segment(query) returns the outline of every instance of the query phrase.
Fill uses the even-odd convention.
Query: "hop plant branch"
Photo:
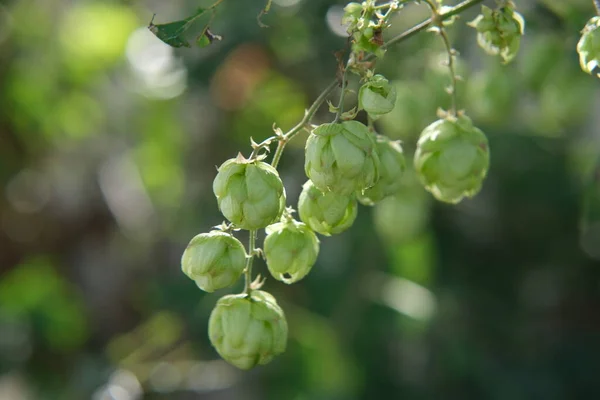
[[[257,144],[254,148],[263,148],[267,147],[272,143],[277,140],[278,144],[272,159],[271,164],[274,168],[277,168],[287,143],[310,124],[314,116],[329,95],[340,85],[336,78],[324,89],[306,111],[301,121],[287,132],[274,135]],[[444,12],[446,13],[438,13],[398,35],[392,38],[383,45],[381,49],[386,49],[402,42],[429,28],[436,23],[440,24],[444,21],[482,2],[484,0],[467,0]],[[245,288],[244,293],[249,295],[251,291],[252,275],[252,269],[257,230],[249,231],[249,242],[248,257],[245,272]],[[341,113],[345,88],[346,73],[347,68],[345,68],[342,80],[342,91],[336,121]],[[449,65],[452,69],[454,92],[455,94],[456,78],[454,71],[454,67],[453,60],[450,60]],[[442,37],[447,48],[451,48],[447,35],[443,34]],[[364,61],[368,61],[375,58],[375,54],[371,54],[365,57]],[[453,111],[456,112],[456,104],[455,95],[453,95]]]

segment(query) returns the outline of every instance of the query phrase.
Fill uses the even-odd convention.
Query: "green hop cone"
[[[264,252],[268,268],[271,274],[274,278],[283,282],[289,284],[299,281],[309,273],[317,258],[319,250],[319,241],[316,235],[306,224],[291,219],[285,220],[269,226],[266,229],[267,236],[264,242]]]
[[[508,2],[508,5],[495,10],[482,5],[482,13],[468,24],[477,30],[477,40],[480,47],[490,55],[499,55],[505,64],[508,63],[515,57],[519,50],[521,37],[524,33],[525,22],[521,14],[515,11],[513,2]]]
[[[579,55],[581,67],[584,72],[600,77],[600,28],[600,17],[597,16],[590,19],[587,23],[582,32],[582,35],[577,45],[577,51]]]
[[[265,291],[253,290],[250,296],[246,294],[230,295],[222,297],[217,303],[210,316],[209,323],[209,338],[213,346],[222,358],[233,365],[241,369],[247,370],[257,365],[263,365],[268,363],[276,356],[284,352],[286,347],[288,332],[288,326],[283,312],[273,296]]]
[[[379,178],[379,159],[376,149],[375,139],[364,124],[356,121],[345,121],[341,123],[329,123],[321,125],[315,128],[308,138],[306,145],[305,172],[314,185],[322,191],[331,191],[341,194],[348,195],[356,191],[361,191],[374,185]]]
[[[285,193],[283,184],[276,170],[270,165],[258,160],[246,160],[241,155],[234,159],[228,160],[219,167],[217,175],[213,183],[213,190],[218,202],[219,208],[225,217],[238,228],[251,230],[263,228],[279,220],[285,207]]]
[[[406,167],[406,161],[401,147],[398,141],[391,141],[386,137],[381,135],[377,135],[377,150],[380,160],[380,178],[376,184],[372,187],[367,189],[362,193],[358,193],[357,197],[360,202],[365,205],[372,205],[380,201],[384,198],[397,192],[402,184],[401,179]]]
[[[213,231],[209,233],[199,234],[192,239],[183,253],[181,261],[182,271],[190,278],[195,281],[199,288],[205,291],[210,292],[233,285],[240,277],[245,267],[246,257],[245,249],[241,242],[229,234],[221,231]]]
[[[359,103],[359,108],[365,110],[373,120],[379,119],[379,117],[392,111],[395,105],[397,96],[395,86],[391,85],[387,79],[381,75],[375,75],[359,89],[358,99]]]
[[[353,195],[343,195],[333,192],[322,192],[309,180],[303,185],[303,189],[299,197],[298,208],[300,219],[305,223],[313,230],[323,235],[328,236],[341,233],[350,227],[356,218],[357,214],[357,203]]]
[[[438,200],[454,204],[459,202],[464,197],[471,197],[478,193],[481,187],[489,166],[489,150],[487,138],[482,131],[472,125],[472,121],[465,115],[457,117],[450,117],[436,121],[425,128],[418,141],[414,159],[415,169],[426,189],[432,193]]]

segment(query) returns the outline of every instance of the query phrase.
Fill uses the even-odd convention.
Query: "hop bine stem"
[[[250,230],[249,233],[249,238],[248,251],[249,253],[247,257],[245,271],[245,285],[244,294],[250,295],[251,290],[252,276],[252,268],[256,244],[257,234],[257,230]]]

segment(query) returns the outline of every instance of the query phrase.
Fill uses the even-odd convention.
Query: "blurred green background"
[[[373,208],[361,207],[355,226],[339,236],[323,239],[318,263],[306,279],[290,287],[269,278],[264,289],[275,295],[286,312],[290,327],[288,350],[268,366],[242,373],[219,359],[207,339],[207,317],[221,294],[204,294],[179,270],[182,251],[193,236],[222,222],[211,188],[217,165],[241,151],[248,156],[250,135],[258,141],[271,135],[273,122],[285,130],[300,120],[303,111],[336,74],[334,52],[345,46],[344,30],[339,25],[343,0],[276,0],[261,29],[255,17],[264,6],[263,0],[225,0],[211,28],[224,40],[204,49],[171,49],[145,28],[155,12],[157,24],[183,18],[210,1],[190,0],[103,1],[17,0],[0,2],[0,348],[0,400],[51,399],[135,400],[140,399],[279,399],[287,400],[382,399],[600,399],[600,112],[599,80],[581,72],[575,48],[581,29],[594,12],[591,0],[516,1],[528,24],[518,59],[506,67],[477,48],[475,31],[465,26],[479,7],[469,10],[451,29],[464,81],[459,87],[460,104],[490,139],[492,166],[480,195],[453,207],[433,201],[408,172],[402,193]],[[379,132],[401,140],[410,160],[419,132],[435,119],[436,108],[448,106],[442,44],[434,35],[424,33],[391,49],[377,68],[398,86],[396,111],[377,122]],[[280,167],[290,204],[295,206],[303,181],[303,136],[288,145]],[[400,32],[428,16],[425,8],[410,5],[395,19],[389,35]],[[324,106],[314,122],[328,122],[332,117]],[[254,270],[267,273],[261,260]]]

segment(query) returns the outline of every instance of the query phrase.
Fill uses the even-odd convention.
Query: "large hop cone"
[[[376,151],[374,138],[365,125],[356,121],[347,121],[340,123],[328,123],[316,127],[308,138],[306,145],[305,172],[316,187],[322,191],[331,191],[346,195],[369,188],[375,184],[379,177],[379,158]]]
[[[285,206],[285,193],[283,184],[276,170],[271,166],[261,161],[253,160],[247,160],[240,156],[238,158],[228,160],[219,167],[217,175],[213,183],[213,190],[218,202],[219,208],[225,217],[237,227],[248,230],[253,230],[263,228],[279,220]]]
[[[283,312],[272,295],[266,292],[258,290],[253,290],[250,296],[243,294],[225,296],[218,301],[210,316],[209,323],[209,339],[221,357],[236,367],[246,370],[258,365],[268,364],[275,356],[284,352],[286,347],[288,331],[287,323]]]
[[[474,126],[469,118],[463,115],[458,117],[450,117],[439,120],[426,127],[420,136],[414,158],[415,169],[426,189],[432,193],[438,200],[450,203],[458,203],[463,197],[471,197],[478,193],[481,187],[489,166],[489,149],[487,139],[483,132]]]
[[[196,235],[190,242],[184,252],[181,261],[182,270],[189,277],[204,291],[210,292],[233,285],[240,277],[245,267],[246,259],[246,252],[241,242],[228,233],[217,231]]]
[[[264,242],[264,252],[267,265],[272,277],[289,284],[299,281],[309,273],[313,266],[317,258],[319,250],[319,240],[313,231],[306,224],[290,219],[284,219],[282,222],[266,227],[267,236]]]

